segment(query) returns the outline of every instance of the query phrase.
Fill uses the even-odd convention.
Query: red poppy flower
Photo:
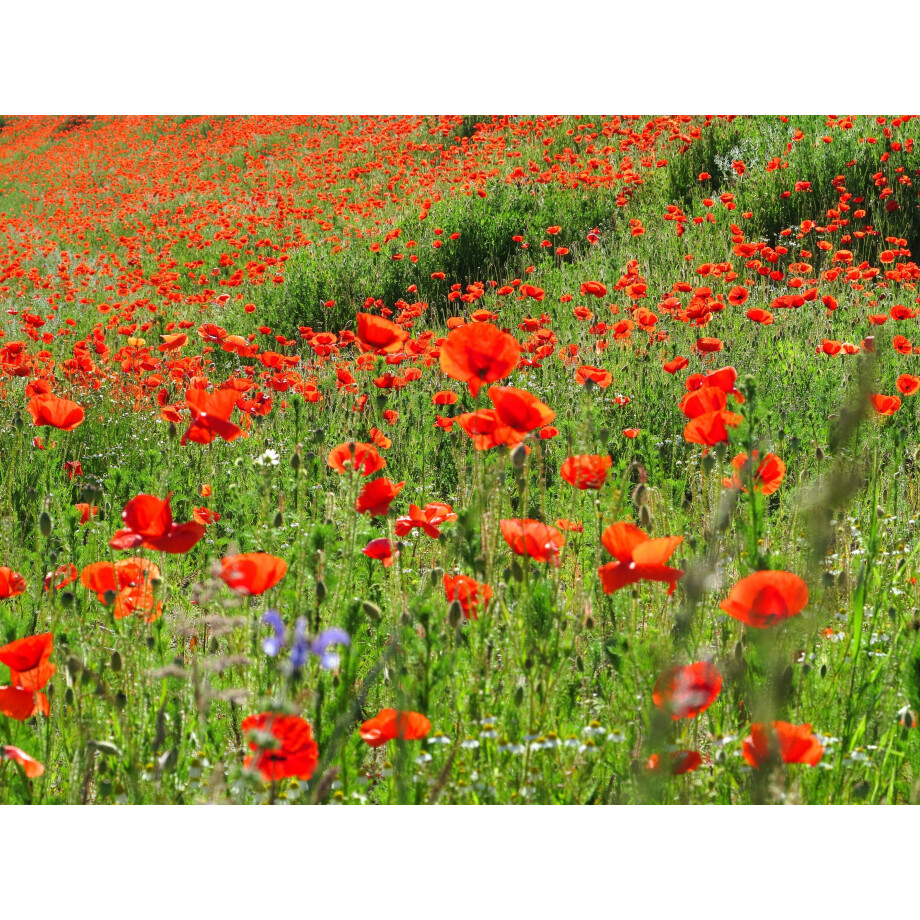
[[[283,559],[267,553],[255,552],[224,557],[221,561],[221,571],[219,576],[231,590],[242,595],[261,595],[279,583],[286,574],[287,564]]]
[[[670,712],[672,719],[692,718],[704,711],[713,703],[719,694],[722,684],[722,676],[714,665],[708,662],[697,662],[684,667],[675,667],[661,675],[656,683],[653,694],[653,701],[656,706]]]
[[[600,489],[603,485],[612,462],[610,456],[588,455],[578,455],[567,458],[563,463],[561,469],[561,475],[564,480],[579,489]]]
[[[602,283],[595,281],[587,281],[582,284],[579,292],[583,295],[590,295],[599,298],[605,297],[607,293],[607,289]]]
[[[75,504],[74,508],[80,512],[79,526],[82,526],[88,523],[92,517],[95,517],[98,513],[98,506],[92,505],[88,503],[81,502]]]
[[[740,306],[746,302],[748,298],[748,293],[747,289],[741,286],[735,286],[730,291],[728,295],[729,304],[730,303],[736,306]]]
[[[641,433],[641,429],[632,428],[623,429],[623,435],[630,439],[634,439]]]
[[[42,689],[56,670],[56,666],[50,663],[50,658],[53,651],[53,636],[50,632],[17,640],[0,648],[0,662],[10,668],[10,681],[13,686],[33,691]]]
[[[399,352],[409,337],[409,333],[394,323],[382,317],[366,313],[357,313],[357,337],[360,342],[380,352],[387,353]]]
[[[679,750],[667,753],[667,768],[670,775],[682,775],[697,770],[702,763],[702,757],[698,752],[691,750]],[[660,755],[656,753],[651,755],[646,764],[646,769],[652,772],[657,772],[662,769],[662,763]]]
[[[76,566],[71,563],[59,565],[55,571],[47,573],[44,580],[44,591],[59,591],[79,578],[79,571]]]
[[[760,460],[758,452],[754,450],[752,463],[757,465],[753,478],[754,491],[766,495],[772,494],[778,490],[784,479],[786,468],[785,463],[778,457],[772,453],[768,453]],[[735,456],[731,465],[738,472],[731,478],[723,478],[723,485],[727,488],[735,488],[747,492],[748,472],[745,468],[748,462],[747,454],[742,452]]]
[[[920,388],[920,377],[907,374],[903,374],[898,377],[896,384],[898,390],[904,395],[909,396],[915,394]]]
[[[678,356],[663,365],[663,369],[669,374],[673,374],[685,368],[689,365],[689,360],[682,356]]]
[[[518,444],[524,439],[526,434],[503,423],[497,411],[493,409],[484,409],[469,413],[464,413],[455,417],[451,421],[459,426],[471,439],[476,450],[489,450],[504,443],[510,446]]]
[[[558,529],[571,532],[582,533],[584,532],[584,527],[581,522],[560,518],[555,521],[555,525]]]
[[[539,562],[550,562],[558,565],[558,555],[565,543],[565,539],[560,532],[553,527],[532,519],[509,519],[500,521],[500,528],[504,539],[515,554],[528,556]]]
[[[744,314],[747,318],[756,323],[763,325],[771,325],[774,321],[773,315],[767,310],[760,308],[751,308]]]
[[[85,412],[77,403],[61,398],[50,393],[45,393],[32,398],[26,407],[33,420],[35,426],[45,426],[54,427],[64,431],[72,431],[84,421]]]
[[[22,575],[8,567],[0,566],[0,600],[14,597],[24,593],[28,584]]]
[[[612,382],[612,376],[609,371],[594,366],[586,365],[582,365],[576,369],[575,380],[578,385],[584,386],[587,380],[591,380],[600,388],[604,389],[610,386]]]
[[[286,778],[311,779],[317,765],[319,752],[309,722],[297,716],[265,712],[249,716],[241,723],[240,730],[247,738],[250,750],[257,752],[244,760],[244,768],[258,771],[265,780],[273,782]]]
[[[872,406],[879,415],[888,416],[894,415],[901,408],[901,399],[896,396],[890,396],[882,394],[874,394],[869,396]]]
[[[420,740],[426,737],[431,729],[431,724],[427,717],[417,712],[403,711],[388,708],[380,711],[377,716],[362,723],[359,729],[360,736],[370,747],[379,747],[392,740]]]
[[[17,747],[10,745],[0,746],[0,760],[11,760],[17,763],[22,767],[27,778],[32,779],[39,777],[44,774],[45,768],[42,764]]]
[[[742,753],[745,759],[752,767],[757,768],[780,760],[784,763],[804,763],[814,767],[823,757],[823,747],[819,741],[812,733],[810,724],[795,725],[781,721],[772,721],[769,728],[763,723],[754,723],[751,727],[751,734],[744,739]]]
[[[361,552],[370,558],[381,561],[385,568],[392,566],[398,553],[394,551],[389,539],[384,537],[371,540]]]
[[[520,348],[515,338],[489,323],[467,325],[451,331],[440,348],[440,368],[448,377],[467,383],[474,398],[483,384],[493,383],[506,377],[516,368],[520,354]]]
[[[213,511],[206,507],[197,507],[193,509],[193,521],[204,526],[209,526],[215,523],[221,519],[221,515],[217,512]]]
[[[508,386],[504,387],[489,387],[488,395],[501,422],[505,425],[521,433],[525,433],[549,424],[555,419],[555,412],[530,393],[524,390]]]
[[[50,706],[47,698],[44,693],[13,686],[0,687],[0,713],[18,721],[24,721],[42,712],[46,716],[50,715]]]
[[[331,450],[327,459],[327,465],[340,474],[353,470],[363,476],[370,476],[386,467],[386,460],[382,458],[374,445],[366,443],[353,441],[340,444]]]
[[[388,514],[390,505],[405,485],[404,481],[395,484],[385,476],[365,483],[356,501],[356,510],[360,513],[383,517]]]
[[[162,615],[162,602],[155,602],[154,585],[160,578],[160,570],[155,564],[144,558],[133,557],[113,563],[107,562],[94,563],[84,568],[80,576],[81,584],[95,592],[99,601],[105,603],[108,595],[114,597],[113,614],[115,619],[122,619],[135,613],[142,615],[146,623],[153,622]]]
[[[137,496],[126,504],[121,516],[127,529],[117,531],[108,544],[114,549],[121,550],[135,549],[141,547],[173,554],[187,553],[205,534],[205,526],[194,521],[181,524],[174,524],[170,505],[172,492],[162,501],[154,496],[143,494]]]
[[[458,396],[455,392],[444,390],[446,391],[439,391],[432,396],[432,404],[437,406],[452,405],[458,401]]]
[[[486,608],[493,593],[491,587],[487,584],[478,582],[473,578],[460,574],[453,576],[445,574],[443,581],[446,597],[449,603],[457,599],[461,605],[464,617],[468,619],[477,619],[479,610]]]
[[[684,576],[683,571],[664,565],[682,541],[684,537],[668,537],[652,539],[643,531],[631,523],[621,522],[607,527],[602,536],[603,546],[618,560],[600,567],[599,572],[604,592],[610,594],[626,586],[644,580],[664,582],[669,584],[668,595],[673,594],[678,580]]]
[[[424,510],[411,503],[409,515],[401,516],[396,519],[395,528],[396,536],[401,537],[408,535],[411,531],[417,528],[422,530],[433,539],[437,539],[441,535],[437,525],[457,520],[457,516],[449,504],[438,502],[434,502],[426,505]]]
[[[752,627],[765,628],[796,615],[807,605],[809,597],[807,584],[797,575],[783,571],[758,571],[742,579],[733,586],[728,598],[718,606],[729,615]]]
[[[229,420],[240,396],[239,391],[232,389],[222,389],[210,394],[205,389],[187,389],[185,396],[186,404],[191,413],[193,421],[179,442],[184,445],[189,441],[201,444],[209,444],[218,437],[230,442],[245,434],[241,428]]]

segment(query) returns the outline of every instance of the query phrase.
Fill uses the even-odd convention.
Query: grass
[[[693,119],[672,129],[700,134],[688,144],[646,128],[650,118],[615,123],[629,133],[574,142],[585,120],[503,121],[475,116],[441,122],[150,120],[150,124],[7,119],[0,134],[0,291],[3,338],[52,355],[19,377],[4,357],[0,409],[0,561],[27,579],[27,591],[0,602],[0,644],[34,633],[54,633],[49,717],[0,718],[0,743],[15,745],[46,765],[44,775],[29,781],[14,762],[0,763],[0,801],[46,803],[336,802],[401,803],[903,803],[917,799],[920,698],[920,622],[917,618],[917,407],[907,394],[892,417],[866,407],[870,393],[896,394],[899,375],[916,373],[917,357],[892,348],[894,335],[916,336],[916,318],[871,325],[867,317],[916,300],[917,190],[918,156],[906,142],[915,124],[859,118],[851,128],[819,118]],[[448,318],[487,308],[523,343],[522,320],[547,313],[554,353],[501,382],[532,392],[555,411],[556,438],[526,440],[531,452],[475,451],[464,432],[436,429],[435,417],[489,406],[424,358],[360,368],[353,345],[322,356],[299,331],[355,330],[355,312],[400,307],[424,303],[410,331],[446,336]],[[246,438],[183,446],[155,399],[181,404],[194,376],[250,379],[273,399],[271,412],[245,420]],[[157,562],[161,619],[119,618],[78,581],[55,593],[41,590],[45,572],[138,554]],[[654,537],[684,537],[670,563],[686,573],[672,597],[655,581],[604,594],[596,570],[611,559],[598,536],[615,521],[634,521]],[[171,493],[177,523],[203,504],[222,516],[187,554],[121,553],[108,547],[130,498]],[[244,718],[264,710],[296,714],[311,724],[319,760],[310,780],[266,781],[245,766]],[[709,451],[682,439],[684,378],[730,364],[738,371],[743,423]],[[765,569],[795,572],[807,582],[810,600],[801,614],[762,631],[727,616],[718,606],[743,576]],[[387,519],[355,514],[356,480],[327,466],[328,451],[348,440],[367,441],[374,426],[391,438],[384,475],[406,483]],[[291,630],[297,618],[351,635],[338,668],[285,668],[291,648],[268,657],[261,615],[271,607]],[[651,700],[656,680],[670,665],[712,660],[724,678],[716,702],[695,718],[672,721]],[[740,753],[753,722],[811,723],[824,748],[821,762],[750,768]],[[270,388],[265,363],[205,346],[194,331],[206,321],[300,361],[294,368],[323,398]],[[568,532],[558,568],[511,554],[498,529],[500,519],[582,521],[584,533]],[[458,516],[437,539],[410,533],[390,569],[360,553],[371,538],[393,536],[394,517],[432,501],[449,502]],[[286,560],[287,575],[263,596],[237,597],[216,576],[222,556],[258,550]],[[679,281],[723,294],[745,285],[748,302],[718,311],[704,328],[679,321],[658,306]],[[779,491],[767,496],[724,488],[732,456],[755,449],[780,455],[788,469]],[[40,377],[86,409],[86,420],[72,432],[32,427],[26,387]],[[369,748],[357,728],[385,707],[424,713],[433,726],[428,738]],[[478,621],[464,620],[445,598],[442,575],[456,571],[492,585],[493,597]],[[603,489],[582,492],[560,478],[561,462],[575,454],[608,455],[612,463]],[[623,340],[588,331],[595,322],[617,323],[639,304],[657,312],[662,342],[636,328]],[[794,310],[770,306],[790,288],[794,262],[808,262],[821,296]],[[734,252],[737,237],[779,248],[780,280],[761,275]],[[699,751],[701,768],[678,777],[648,769],[649,758],[674,750]],[[110,355],[90,350],[99,373],[66,374],[75,341],[89,339],[95,326]],[[159,336],[180,319],[192,322],[183,360],[156,351]],[[814,352],[824,339],[860,343],[871,334],[875,351],[834,357]],[[138,164],[156,136],[164,147],[162,172],[146,184]],[[415,365],[422,375],[402,389],[378,390],[373,379]],[[614,379],[607,389],[576,384],[580,364],[601,365]],[[83,180],[116,162],[123,173],[120,195]],[[839,249],[852,250],[858,278],[826,276]],[[634,262],[648,296],[634,302],[617,284]],[[542,301],[496,294],[516,278],[544,289]],[[28,341],[25,311],[45,314],[51,342]],[[281,284],[247,267],[284,254]],[[578,179],[592,157],[609,166],[609,181]],[[744,316],[753,306],[773,311],[774,324],[759,326]],[[447,388],[460,394],[454,407],[433,407],[432,395]],[[701,334],[722,340],[715,356],[693,350]],[[448,296],[476,283],[486,286],[473,304]],[[678,354],[690,359],[688,370],[667,375],[661,365]],[[683,236],[665,216],[671,204],[688,215]],[[601,300],[578,294],[587,279],[607,285]],[[336,368],[346,363],[357,392],[337,387]],[[76,502],[98,505],[98,516],[80,526]],[[697,269],[730,262],[732,280]],[[578,304],[595,312],[593,323],[573,318]],[[83,476],[67,477],[68,461],[80,461]],[[458,165],[427,172],[420,160]],[[53,204],[64,195],[73,207],[65,216]],[[240,268],[242,284],[220,287]],[[789,167],[766,171],[774,155]]]

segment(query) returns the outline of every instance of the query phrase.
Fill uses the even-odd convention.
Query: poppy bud
[[[437,587],[442,580],[444,575],[444,570],[439,567],[435,567],[429,574],[430,582],[433,587]]]
[[[42,512],[39,518],[39,529],[43,537],[47,538],[50,536],[52,529],[52,523],[51,518],[47,511],[42,511]]]
[[[511,576],[514,580],[519,582],[523,581],[524,576],[523,569],[516,559],[513,559],[511,566]]]
[[[122,670],[122,659],[118,651],[113,651],[110,662],[110,666],[112,670],[117,672]]]
[[[584,388],[587,393],[591,393],[596,387],[596,382],[591,377],[585,378]]]
[[[824,459],[825,455],[823,450],[820,446],[816,446],[815,450],[815,454],[816,460],[821,461]]]
[[[103,596],[105,601],[103,601],[106,606],[111,607],[115,602],[117,596],[115,591],[111,590],[106,590]]]
[[[651,515],[647,505],[643,504],[640,508],[639,513],[639,518],[641,526],[646,530],[649,530],[651,526]]]
[[[282,512],[278,511],[275,516],[273,521],[273,525],[275,528],[279,528],[283,527],[284,521]]]
[[[17,410],[13,417],[12,422],[13,427],[17,430],[21,430],[24,426],[23,420],[19,411]]]
[[[314,434],[314,438],[317,444],[324,444],[326,437],[326,432],[324,428],[320,428],[315,430]]]
[[[324,580],[317,580],[315,586],[315,590],[318,603],[322,603],[327,595],[327,589]]]
[[[178,430],[176,425],[171,420],[168,424],[168,438],[171,440],[175,440],[178,435]]]
[[[632,502],[637,508],[645,504],[646,498],[647,488],[644,483],[639,483],[634,490],[631,497]]]
[[[513,700],[516,707],[520,707],[523,703],[524,699],[524,689],[522,685],[518,685],[515,690]]]
[[[300,470],[301,464],[301,457],[300,452],[298,447],[292,455],[290,461],[290,465],[292,469],[296,472]]]
[[[513,467],[517,470],[522,470],[526,461],[527,453],[525,445],[519,443],[511,453],[511,459]]]
[[[74,694],[72,688],[68,687],[65,691],[65,703],[70,706],[72,706],[74,702]]]
[[[702,458],[702,466],[705,472],[710,473],[713,471],[716,465],[716,458],[712,454],[708,454]]]
[[[366,600],[362,602],[362,607],[365,614],[371,619],[375,621],[379,620],[381,618],[382,614],[381,608],[376,604]]]
[[[62,605],[66,607],[71,607],[75,599],[75,595],[69,591],[65,591],[59,594],[59,600]]]
[[[463,618],[463,610],[462,605],[459,600],[455,599],[450,603],[448,610],[448,620],[451,627],[455,629],[459,626]]]
[[[833,587],[835,583],[835,576],[829,572],[824,572],[821,577],[822,587],[828,589]]]
[[[382,410],[385,409],[387,402],[387,395],[384,393],[378,393],[375,398],[375,404],[378,410]]]
[[[114,702],[117,709],[122,710],[126,707],[128,700],[127,696],[122,690],[115,694]]]

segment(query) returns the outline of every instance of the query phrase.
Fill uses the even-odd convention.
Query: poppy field
[[[920,124],[915,116],[0,117],[0,804],[904,804],[920,801],[920,542],[920,266]]]

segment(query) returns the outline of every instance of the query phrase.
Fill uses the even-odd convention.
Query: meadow
[[[918,456],[920,175],[917,116],[587,116],[577,117],[0,117],[0,804],[73,804],[905,804],[920,801],[920,665]]]

